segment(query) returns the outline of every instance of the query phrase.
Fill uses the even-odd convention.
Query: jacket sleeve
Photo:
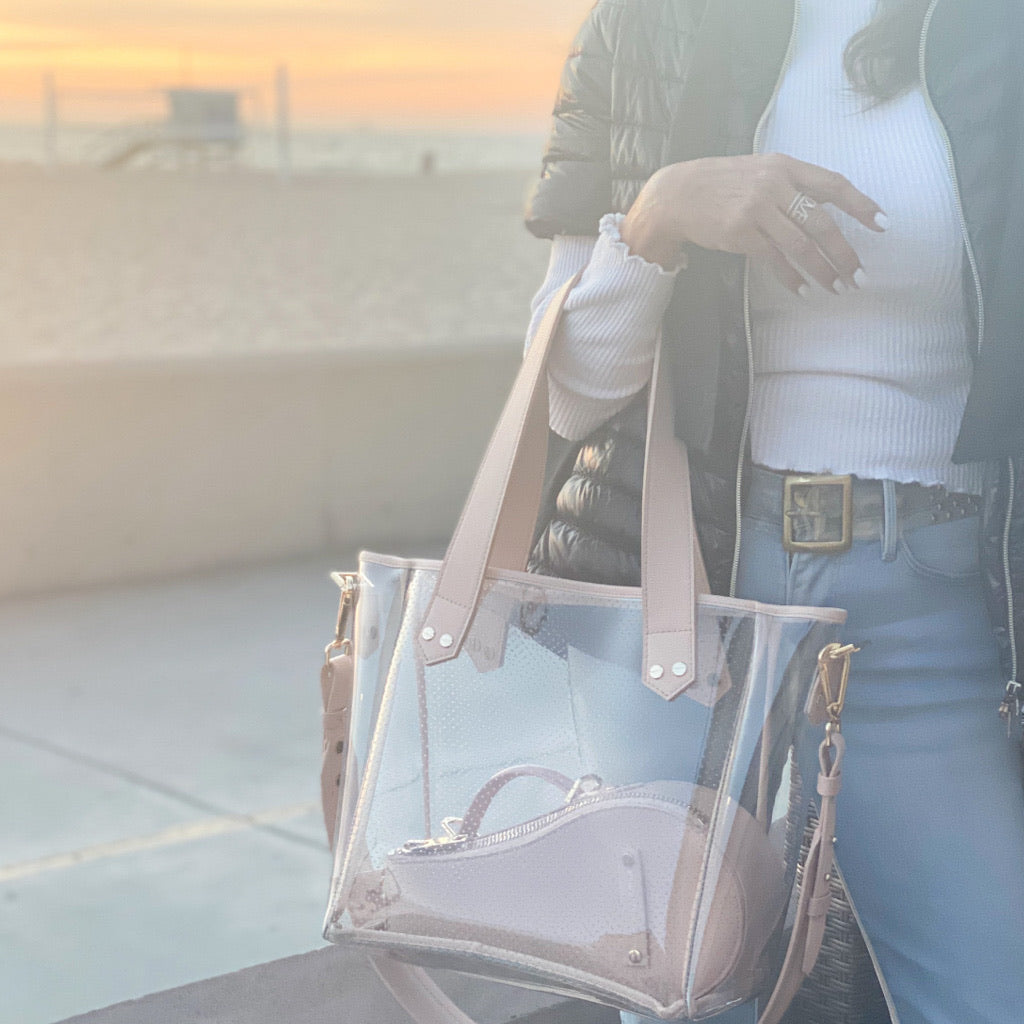
[[[597,235],[599,217],[612,210],[610,148],[612,59],[615,35],[625,0],[598,0],[576,37],[564,66],[553,113],[553,121],[543,160],[542,172],[527,202],[525,223],[534,236],[550,238],[557,234],[574,235]]]

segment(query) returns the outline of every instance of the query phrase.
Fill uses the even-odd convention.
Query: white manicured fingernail
[[[883,231],[889,228],[889,219],[886,214],[882,212],[877,212],[874,218],[875,225]]]
[[[802,299],[807,300],[810,298],[811,292],[811,287],[805,283],[799,286],[797,293]]]
[[[853,276],[853,280],[858,288],[863,288],[867,282],[867,276],[862,268],[858,267]]]

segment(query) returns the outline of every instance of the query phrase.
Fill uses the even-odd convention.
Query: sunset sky
[[[367,123],[533,129],[543,124],[551,106],[560,66],[571,38],[593,0],[337,0],[0,0],[0,121],[25,121],[39,118],[43,72],[53,71],[62,115],[71,119],[122,117],[153,102],[153,90],[166,85],[227,86],[245,89],[250,116],[268,117],[272,108],[274,67],[286,63],[292,79],[293,117],[297,123]]]

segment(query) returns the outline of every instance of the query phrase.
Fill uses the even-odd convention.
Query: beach
[[[150,169],[109,172],[78,166],[47,172],[36,165],[0,165],[0,214],[4,255],[0,262],[0,362],[7,364],[71,363],[191,357],[515,345],[523,339],[530,297],[543,276],[547,246],[529,235],[522,224],[522,203],[534,175],[517,170],[381,176],[328,173],[298,173],[285,180],[269,172],[233,169],[179,172]]]
[[[295,174],[289,179],[244,169],[104,172],[84,167],[43,168],[0,164],[0,224],[5,232],[0,277],[0,435],[7,457],[0,471],[0,489],[13,496],[0,552],[0,597],[259,562],[361,544],[438,539],[448,534],[520,358],[531,296],[543,276],[547,247],[522,225],[522,204],[530,179],[520,170],[403,175]]]

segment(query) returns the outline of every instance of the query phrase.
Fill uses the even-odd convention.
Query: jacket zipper
[[[735,479],[735,539],[729,590],[729,597],[736,597],[736,590],[742,532],[742,493],[743,473],[747,443],[749,435],[751,409],[753,394],[753,348],[749,293],[750,273],[750,258],[745,261],[743,288],[744,325],[748,376],[747,398],[741,435]],[[752,153],[759,153],[765,123],[774,106],[783,81],[792,61],[802,0],[794,0],[791,30],[786,52],[776,80],[772,94],[756,126],[752,142]]]
[[[1024,724],[1024,708],[1021,703],[1021,684],[1018,678],[1019,671],[1015,624],[1015,606],[1010,565],[1010,536],[1012,519],[1014,514],[1016,482],[1016,469],[1012,457],[1007,457],[1008,477],[1008,493],[1006,515],[1003,531],[1002,550],[1004,585],[1006,592],[1007,616],[1011,661],[1011,677],[1007,684],[1000,712],[1006,719],[1008,734],[1015,716],[1019,724]]]
[[[923,22],[918,58],[919,79],[928,109],[944,143],[967,257],[970,266],[976,294],[978,323],[977,349],[980,353],[985,337],[985,307],[978,266],[968,232],[954,155],[948,134],[933,102],[927,82],[926,65],[927,40],[932,18],[940,0],[931,0]],[[1015,472],[1012,458],[1008,458],[1009,493],[1003,531],[1002,564],[1006,594],[1008,636],[1011,654],[1011,678],[1007,684],[1004,699],[999,711],[1010,723],[1015,708],[1017,717],[1021,716],[1020,694],[1021,686],[1018,680],[1018,663],[1013,594],[1009,550],[1009,538],[1014,506]]]
[[[744,325],[748,364],[748,393],[736,473],[736,501],[735,508],[736,536],[730,585],[730,596],[735,597],[742,532],[742,483],[746,449],[749,433],[753,386],[753,346],[750,310],[750,262],[748,257],[744,270],[743,297]],[[801,0],[794,0],[793,18],[788,46],[772,95],[759,120],[753,137],[752,152],[759,152],[765,123],[774,106],[784,78],[792,62],[797,28],[801,9]],[[873,967],[881,988],[892,1024],[901,1024],[891,993],[870,939],[865,930],[853,900],[844,882],[844,889],[860,933],[864,941]],[[842,877],[837,859],[834,870]],[[938,1],[932,0],[932,10]],[[922,50],[925,32],[922,31]],[[951,152],[947,138],[947,146]]]
[[[927,82],[926,69],[926,59],[927,39],[933,15],[940,0],[931,0],[922,25],[918,57],[919,80],[928,110],[944,144],[966,253],[971,270],[976,293],[978,316],[978,330],[977,347],[980,352],[985,334],[985,310],[978,267],[969,236],[962,201],[954,155],[947,131],[935,108]]]

